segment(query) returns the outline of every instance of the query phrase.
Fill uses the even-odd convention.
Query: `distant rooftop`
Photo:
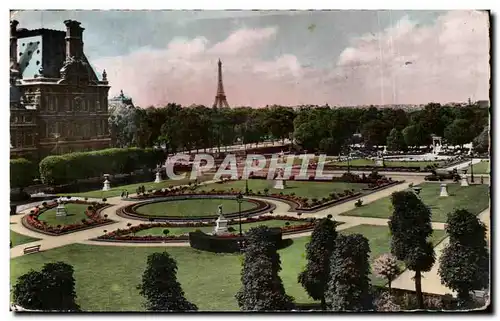
[[[120,90],[120,94],[114,97],[109,100],[112,103],[122,103],[126,105],[132,105],[133,107],[133,102],[131,97],[127,96],[123,93],[123,90]]]

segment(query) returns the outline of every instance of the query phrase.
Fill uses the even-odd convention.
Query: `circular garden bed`
[[[157,221],[187,221],[216,220],[218,216],[218,205],[222,205],[223,215],[227,218],[238,218],[239,214],[238,209],[239,205],[234,195],[183,194],[185,195],[174,195],[166,197],[161,197],[123,207],[117,210],[117,215],[122,217],[142,220]],[[273,210],[275,206],[266,202],[259,200],[244,198],[241,204],[241,216],[244,218],[264,214]]]
[[[110,205],[104,203],[77,201],[64,201],[67,212],[67,216],[61,217],[56,217],[56,212],[57,202],[44,202],[42,206],[38,206],[22,219],[22,224],[29,229],[45,234],[54,236],[61,235],[98,226],[109,224],[114,222],[106,217],[101,216],[101,211]]]

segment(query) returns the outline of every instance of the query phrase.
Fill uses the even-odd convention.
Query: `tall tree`
[[[281,262],[277,250],[275,242],[271,241],[269,228],[265,226],[261,226],[250,229],[246,235],[247,244],[241,277],[242,287],[235,296],[242,311],[260,311],[289,310],[293,308],[293,298],[286,294],[282,281],[279,275],[280,267]]]
[[[314,229],[311,236],[311,240],[306,247],[306,257],[308,261],[304,270],[298,275],[298,281],[305,289],[311,298],[315,300],[320,300],[322,310],[326,310],[325,293],[330,274],[330,260],[335,244],[335,240],[337,236],[336,227],[336,222],[328,218],[324,218],[316,222]]]
[[[402,151],[406,150],[406,146],[404,137],[402,133],[398,130],[395,128],[393,128],[387,137],[387,149],[391,151]]]
[[[467,119],[455,119],[444,131],[444,137],[447,141],[449,143],[453,145],[463,145],[468,143],[473,140],[474,136],[471,130],[470,123]]]
[[[340,234],[336,239],[335,246],[331,259],[330,278],[325,296],[328,309],[334,311],[364,311],[373,309],[371,290],[369,275],[370,271],[369,256],[370,250],[368,241],[362,234],[353,234],[345,236]]]
[[[79,311],[80,307],[76,302],[75,284],[73,267],[63,262],[45,264],[40,272],[32,270],[20,277],[14,287],[13,294],[13,301],[24,308],[33,310],[54,311]]]
[[[473,140],[474,148],[477,152],[483,153],[488,152],[490,141],[489,125],[485,126],[481,133]]]
[[[391,242],[391,253],[399,260],[403,261],[408,269],[415,272],[415,286],[418,304],[420,309],[424,309],[424,305],[421,284],[421,273],[429,271],[432,267],[435,261],[434,249],[432,243],[427,239],[432,235],[431,216],[431,211],[414,192],[408,191],[401,191],[392,193],[391,199],[393,207],[393,213],[389,221],[389,227],[392,235]]]
[[[197,306],[186,299],[180,284],[177,280],[177,266],[176,261],[166,252],[161,253],[154,253],[148,256],[147,261],[147,266],[142,277],[142,283],[139,285],[140,293],[146,300],[144,304],[147,310],[152,311],[190,311],[197,310]]]
[[[471,300],[469,293],[473,290],[480,290],[488,287],[489,277],[489,258],[486,239],[486,227],[475,215],[464,209],[460,209],[448,214],[446,226],[446,231],[450,238],[449,243],[444,250],[440,260],[440,264],[438,272],[441,278],[442,283],[458,293],[459,305],[463,308],[468,308]]]

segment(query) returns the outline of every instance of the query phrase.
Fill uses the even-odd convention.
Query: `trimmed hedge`
[[[26,187],[32,184],[35,177],[37,176],[36,167],[32,162],[26,159],[22,158],[15,159],[10,159],[10,188],[21,188]]]
[[[247,238],[245,236],[241,237],[233,234],[221,236],[215,236],[204,233],[198,230],[199,231],[191,232],[189,233],[189,237],[190,247],[200,250],[218,253],[233,253],[240,252],[240,245],[237,243]],[[282,232],[281,228],[270,228],[270,234],[269,236],[271,241],[275,242],[277,248],[281,248],[283,244],[282,236]]]
[[[43,183],[50,185],[55,185],[66,184],[81,179],[97,177],[101,177],[105,174],[116,174],[129,173],[135,170],[143,168],[152,168],[164,161],[164,155],[162,150],[131,148],[124,149],[118,148],[112,148],[97,151],[87,152],[78,152],[61,155],[48,156],[41,161],[39,167],[40,173]]]

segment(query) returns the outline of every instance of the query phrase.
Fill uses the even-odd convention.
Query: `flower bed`
[[[159,227],[163,228],[182,227],[203,227],[214,226],[212,223],[192,222],[177,224],[165,222],[166,223],[159,223],[141,224],[124,229],[118,229],[100,236],[95,240],[104,241],[120,241],[143,242],[157,242],[180,241],[188,241],[189,239],[187,234],[166,236],[153,236],[149,235],[143,236],[136,236],[135,233],[152,228]],[[241,222],[244,223],[263,222],[271,220],[296,221],[303,221],[304,224],[280,227],[283,234],[301,232],[311,230],[314,226],[315,222],[315,218],[307,218],[307,219],[288,216],[277,215],[275,216],[263,216],[255,218],[249,218]],[[223,238],[232,238],[239,237],[238,233],[228,233],[230,234],[217,236]],[[239,222],[236,220],[230,220],[229,225]]]
[[[58,206],[58,202],[49,202],[40,207],[37,207],[22,219],[23,225],[28,228],[45,234],[57,236],[73,232],[84,229],[92,228],[98,226],[113,223],[113,221],[109,219],[101,217],[100,214],[101,210],[108,206],[110,204],[93,202],[92,203],[79,200],[65,202],[65,203],[80,204],[87,204],[89,205],[85,212],[87,219],[79,223],[64,225],[50,225],[45,222],[38,219],[40,215],[46,211],[54,208]]]

